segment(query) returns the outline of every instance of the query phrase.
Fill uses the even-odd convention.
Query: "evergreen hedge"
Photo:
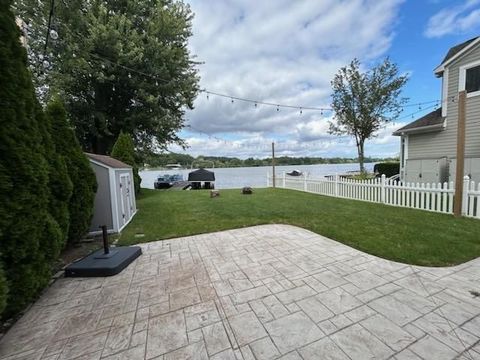
[[[0,313],[1,315],[6,306],[7,302],[8,288],[6,279],[2,264],[0,264]]]
[[[68,175],[73,187],[71,196],[68,203],[69,225],[67,238],[69,243],[75,242],[82,238],[88,230],[93,214],[93,210],[95,195],[97,188],[97,184],[95,175],[90,165],[89,161],[83,152],[75,136],[74,132],[68,123],[66,111],[61,101],[57,98],[51,101],[47,107],[46,112],[50,120],[54,137],[56,152],[62,156],[64,160]]]
[[[36,98],[30,74],[27,69],[27,54],[19,41],[20,33],[10,9],[11,1],[2,1],[0,6],[0,202],[0,313],[6,318],[22,310],[50,281],[53,264],[57,259],[67,239],[76,240],[86,233],[91,219],[96,188],[95,176],[69,125],[61,102],[53,101],[45,113]]]
[[[380,175],[385,174],[387,178],[395,175],[399,174],[400,170],[400,163],[398,162],[384,162],[382,163],[378,163],[374,165],[374,172],[379,174]]]
[[[10,9],[11,1],[2,1],[0,7],[0,129],[0,241],[2,253],[0,260],[3,264],[8,287],[6,314],[12,314],[22,309],[38,292],[48,282],[50,275],[43,246],[46,240],[44,233],[47,223],[49,201],[48,176],[48,164],[45,158],[42,134],[37,117],[37,103],[30,75],[27,69],[27,59],[26,52],[19,42],[20,33],[15,23],[13,14]]]
[[[55,142],[57,135],[53,133],[51,117],[46,115],[41,107],[37,105],[37,117],[42,134],[44,150],[44,155],[47,160],[48,168],[48,187],[50,192],[48,208],[49,214],[46,219],[46,224],[44,234],[45,240],[43,244],[47,260],[51,262],[56,260],[60,254],[66,243],[69,226],[69,211],[68,206],[72,193],[72,183],[68,174],[64,158],[61,154],[57,152]]]
[[[135,193],[137,194],[140,192],[141,178],[138,171],[138,167],[135,161],[135,150],[133,141],[130,135],[125,133],[121,132],[114,145],[112,149],[111,156],[116,159],[121,161],[131,166],[133,171]]]

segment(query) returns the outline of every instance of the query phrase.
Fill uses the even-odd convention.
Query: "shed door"
[[[406,166],[405,181],[410,183],[414,182],[412,183],[420,182],[421,177],[420,179],[422,161],[420,160],[414,160],[408,159],[406,162]]]
[[[470,161],[470,167],[469,167],[467,175],[469,175],[471,180],[475,181],[475,183],[480,183],[480,158],[471,158]]]
[[[421,175],[420,182],[425,183],[438,183],[439,181],[439,160],[433,160],[427,159],[429,160],[422,160],[421,167]]]
[[[121,201],[120,205],[121,215],[120,223],[123,225],[130,219],[132,212],[132,198],[131,200],[132,183],[130,178],[130,174],[121,174],[120,177],[120,195]]]

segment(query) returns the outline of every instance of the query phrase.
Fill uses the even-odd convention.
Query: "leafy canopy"
[[[140,191],[141,178],[138,172],[138,167],[135,160],[135,149],[134,144],[130,135],[125,133],[121,132],[118,138],[113,147],[111,154],[112,157],[125,163],[132,166],[134,181],[135,192],[137,195]]]
[[[361,72],[359,59],[354,59],[348,66],[341,68],[332,81],[333,92],[332,97],[332,107],[335,113],[335,121],[330,122],[330,133],[338,135],[349,135],[354,137],[359,155],[360,169],[364,173],[364,145],[366,140],[375,136],[378,130],[387,123],[395,120],[402,111],[402,106],[408,99],[400,97],[401,91],[408,79],[406,75],[398,75],[398,66],[386,58],[382,63],[365,72]]]
[[[192,12],[189,6],[178,0],[96,0],[86,1],[76,0],[55,2],[52,30],[46,53],[44,49],[51,1],[17,0],[18,13],[30,24],[29,45],[31,49],[30,60],[37,79],[37,91],[45,97],[57,92],[62,96],[82,147],[86,150],[104,154],[110,152],[114,143],[121,131],[131,134],[138,150],[145,152],[164,147],[170,143],[184,144],[176,133],[183,127],[185,110],[192,107],[198,91],[197,63],[193,61],[187,46],[191,31]],[[155,79],[141,74],[155,75]]]

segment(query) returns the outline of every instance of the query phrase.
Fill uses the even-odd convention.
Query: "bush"
[[[95,195],[97,188],[96,178],[94,173],[87,158],[83,152],[73,131],[69,126],[65,109],[63,105],[59,99],[54,99],[47,106],[46,112],[50,120],[55,141],[55,147],[57,154],[61,155],[66,167],[67,173],[72,185],[72,192],[68,204],[69,223],[67,241],[71,243],[78,241],[88,230],[93,214],[93,210]]]
[[[130,135],[125,133],[121,132],[119,136],[112,149],[111,156],[116,159],[121,161],[128,165],[132,166],[133,170],[134,184],[135,192],[137,195],[140,191],[141,178],[138,172],[138,167],[135,162],[135,150],[133,141]]]
[[[52,140],[52,118],[49,114],[45,115],[42,108],[38,105],[37,112],[37,117],[39,125],[42,130],[44,153],[48,163],[48,187],[50,191],[48,210],[50,214],[46,219],[47,224],[44,234],[46,238],[43,242],[42,247],[47,256],[51,261],[55,261],[66,244],[69,226],[69,211],[68,206],[72,193],[73,186],[68,173],[64,157],[56,148],[55,139],[59,136],[55,135]]]
[[[6,306],[7,302],[8,290],[8,286],[3,269],[3,267],[0,263],[0,314],[2,313]]]
[[[399,174],[400,170],[400,163],[398,162],[384,162],[382,163],[378,163],[374,165],[374,173],[375,173],[380,175],[385,174],[387,178]]]
[[[14,21],[14,16],[10,9],[11,0],[0,4],[0,99],[1,103],[0,120],[0,242],[2,252],[0,262],[4,265],[5,277],[9,285],[9,293],[5,314],[11,315],[22,309],[50,279],[50,264],[45,261],[45,254],[41,244],[46,240],[44,232],[48,215],[49,201],[48,177],[49,167],[44,155],[42,132],[37,116],[38,106],[29,72],[26,65],[27,61],[26,51],[19,43],[20,32]]]

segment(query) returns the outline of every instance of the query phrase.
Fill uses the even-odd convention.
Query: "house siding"
[[[409,159],[436,159],[444,157],[452,158],[456,158],[457,118],[458,120],[458,101],[453,102],[448,100],[446,127],[444,131],[413,135],[415,134],[409,134]],[[480,96],[467,98],[466,103],[466,132],[465,155],[468,158],[476,158],[480,157]],[[458,98],[460,67],[469,63],[480,60],[480,45],[477,45],[466,54],[461,57],[448,66],[448,88],[446,101],[454,96]]]

